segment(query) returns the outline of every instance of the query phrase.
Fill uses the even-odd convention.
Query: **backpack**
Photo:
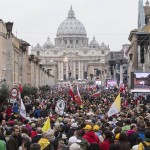
[[[144,143],[146,142],[142,142],[143,146],[144,146],[144,150],[150,150],[150,146],[148,146]]]

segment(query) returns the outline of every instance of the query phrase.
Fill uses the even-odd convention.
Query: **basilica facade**
[[[75,14],[72,8],[73,7],[71,7],[68,13],[68,17],[60,24],[57,31],[54,45],[48,36],[47,40],[42,47],[39,43],[33,48],[32,47],[31,54],[35,55],[39,57],[41,61],[40,63],[47,68],[47,69],[53,78],[55,83],[60,80],[66,80],[70,79],[77,80],[92,80],[99,79],[103,84],[107,73],[105,63],[105,55],[107,55],[110,51],[109,45],[105,45],[105,43],[103,43],[99,44],[96,40],[94,36],[93,39],[90,43],[87,35],[86,30],[84,26],[80,21],[76,19]]]

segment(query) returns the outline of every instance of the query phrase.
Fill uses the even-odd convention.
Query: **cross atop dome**
[[[68,14],[68,18],[75,18],[75,14],[72,8],[72,6],[71,6],[69,11]]]

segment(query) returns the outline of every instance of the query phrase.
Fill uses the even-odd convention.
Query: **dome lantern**
[[[71,6],[69,11],[68,14],[68,18],[75,18],[75,14],[73,10],[72,11],[72,6]]]

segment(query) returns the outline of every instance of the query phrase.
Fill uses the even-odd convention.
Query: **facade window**
[[[76,55],[78,55],[78,52],[76,52]]]
[[[80,41],[76,40],[76,44],[78,44],[78,42]]]
[[[63,52],[64,56],[66,53],[67,52]]]
[[[65,44],[67,44],[67,40],[65,40]]]
[[[102,54],[105,54],[104,50],[102,50]]]
[[[70,40],[70,44],[73,44],[73,40]]]

